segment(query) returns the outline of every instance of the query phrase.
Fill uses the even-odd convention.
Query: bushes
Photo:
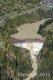
[[[5,44],[5,47],[1,49],[0,47],[0,65],[2,65],[3,72],[1,69],[0,74],[2,74],[2,80],[8,80],[8,77],[10,80],[11,76],[12,75],[13,75],[13,79],[17,77],[18,80],[18,73],[25,73],[23,74],[28,73],[30,73],[32,70],[31,59],[30,61],[29,56],[25,57],[28,53],[29,55],[29,51],[28,51],[24,49],[18,48],[14,46],[13,45],[10,40],[10,35],[17,32],[17,30],[15,24],[12,23],[14,23],[13,20],[7,20],[4,26],[0,26],[0,32],[2,35],[1,34],[2,38],[2,40]],[[8,73],[9,71],[10,75],[9,77]],[[12,70],[13,73],[11,73]],[[10,67],[10,71],[9,69]],[[25,55],[25,56],[24,57],[24,55]],[[20,77],[21,77],[21,76],[20,75]],[[25,76],[24,75],[24,77],[25,77]],[[1,38],[1,37],[0,37],[0,38]]]
[[[43,74],[43,73],[47,73],[47,76],[40,76],[40,77],[38,77],[38,80],[53,80],[53,49],[52,49],[53,48],[53,32],[52,32],[53,28],[51,30],[49,29],[46,30],[48,24],[51,24],[53,22],[53,20],[51,20],[47,22],[47,21],[45,23],[46,24],[46,27],[43,26],[45,28],[44,31],[43,31],[43,28],[41,29],[41,31],[38,32],[40,33],[41,35],[43,35],[43,37],[45,37],[46,39],[45,39],[45,42],[43,47],[39,55],[40,63],[38,65],[40,65],[38,66],[38,75],[40,75],[41,72]],[[53,27],[53,26],[50,26],[50,27]],[[49,73],[49,76],[48,73]],[[41,33],[41,32],[43,32]],[[44,34],[44,35],[43,35]]]
[[[45,18],[53,18],[53,9],[51,9],[45,6],[41,6],[40,9],[39,7],[37,11],[40,16],[40,17]]]
[[[47,26],[48,25],[52,23],[53,21],[53,19],[49,19],[47,20],[46,20],[44,24],[40,24],[38,32],[38,34],[41,34],[42,36],[46,35],[43,33],[45,33],[45,29]]]

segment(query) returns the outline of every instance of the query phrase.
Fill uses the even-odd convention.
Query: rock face
[[[53,7],[53,0],[42,0],[42,2],[41,0],[42,4],[45,4],[51,7]]]

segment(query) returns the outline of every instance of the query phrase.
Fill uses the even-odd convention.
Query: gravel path
[[[30,46],[30,52],[32,60],[32,66],[33,70],[26,79],[23,80],[30,80],[30,79],[35,77],[36,75],[37,77],[37,61],[36,56],[33,55],[32,50],[32,44],[28,45]]]

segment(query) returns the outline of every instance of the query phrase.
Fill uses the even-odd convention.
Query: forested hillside
[[[27,3],[37,3],[41,1],[42,0],[0,0],[2,3],[2,1],[7,2],[16,2]]]
[[[23,80],[24,77],[25,79],[25,75],[22,76],[23,73],[29,74],[32,70],[31,57],[28,50],[15,47],[16,46],[13,46],[10,36],[11,34],[15,34],[17,31],[18,33],[17,28],[17,27],[25,23],[30,23],[38,21],[45,18],[53,18],[53,8],[51,9],[44,6],[42,6],[38,3],[40,3],[40,0],[0,0],[0,80],[11,80],[9,79],[14,80],[14,79],[19,80]],[[42,35],[45,41],[44,45],[42,49],[38,58],[39,59],[38,62],[39,62],[38,67],[38,76],[33,79],[36,80],[53,80],[53,22],[52,24],[53,20],[46,22],[46,24],[42,25],[41,24],[38,32],[38,33]],[[33,11],[31,10],[36,9]]]
[[[36,80],[53,80],[53,20],[48,22],[46,22],[43,26],[42,24],[42,28],[43,29],[39,30],[39,32],[43,37],[45,40],[44,46],[43,47],[39,55],[39,59],[38,62],[39,60],[38,71],[38,79]],[[48,24],[49,24],[49,25],[48,26]]]
[[[22,78],[26,77],[21,75],[25,73],[28,74],[32,71],[31,62],[31,58],[28,50],[24,49],[18,48],[14,46],[13,45],[11,41],[10,35],[17,32],[16,27],[12,25],[12,22],[11,24],[9,23],[10,21],[9,19],[5,24],[4,26],[0,26],[0,80],[16,80],[14,79],[19,80],[17,79],[22,80],[24,79]]]
[[[36,76],[32,79],[30,80],[53,80],[53,19],[51,20],[49,20],[44,23],[46,24],[40,25],[40,27],[38,33],[42,35],[44,39],[44,44],[42,49],[37,58],[38,60],[38,70],[37,68],[38,72],[37,70],[37,76]]]

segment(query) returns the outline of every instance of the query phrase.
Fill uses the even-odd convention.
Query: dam
[[[28,76],[26,79],[23,80],[30,80],[30,79],[35,77],[36,75],[37,77],[37,66],[38,64],[36,56],[38,56],[38,55],[41,50],[43,46],[43,42],[44,42],[42,37],[39,33],[38,35],[37,33],[39,29],[40,24],[44,24],[47,19],[45,19],[40,21],[39,21],[35,23],[31,23],[22,25],[21,26],[17,28],[18,32],[18,33],[11,35],[11,39],[14,45],[14,46],[24,48],[30,51],[31,58],[32,62],[32,66],[33,70]]]

